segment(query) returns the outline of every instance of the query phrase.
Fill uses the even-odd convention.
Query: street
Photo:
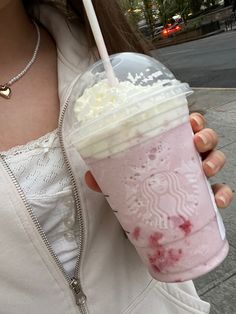
[[[167,66],[176,76],[178,79],[189,83],[191,87],[199,87],[236,88],[236,31],[229,31],[213,36],[173,46],[167,47],[152,51],[152,55]]]

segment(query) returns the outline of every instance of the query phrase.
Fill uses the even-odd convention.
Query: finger
[[[217,133],[214,130],[207,128],[197,132],[194,136],[194,142],[198,152],[202,153],[213,150],[217,145],[218,143],[218,137]]]
[[[223,152],[216,150],[217,151],[212,151],[203,162],[203,169],[206,176],[209,177],[215,176],[222,168],[224,165],[226,161],[226,158]]]
[[[204,116],[199,113],[192,113],[190,116],[190,122],[194,133],[198,132],[205,128],[206,124],[206,120],[205,120]]]
[[[225,208],[229,206],[232,201],[233,197],[233,193],[232,189],[228,186],[223,184],[214,184],[212,187],[213,191],[215,195],[215,198],[217,206],[221,208]]]
[[[97,192],[102,192],[96,181],[90,171],[87,171],[85,175],[85,181],[89,188]]]

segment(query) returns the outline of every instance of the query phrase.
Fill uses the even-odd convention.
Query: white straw
[[[100,56],[103,62],[108,81],[111,86],[116,86],[118,82],[118,81],[114,73],[110,60],[104,40],[98,21],[96,15],[93,5],[91,0],[83,0],[83,3],[88,17],[93,34],[95,39]]]

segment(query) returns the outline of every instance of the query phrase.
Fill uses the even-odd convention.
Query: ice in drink
[[[228,244],[225,235],[224,227],[207,180],[203,172],[200,158],[194,146],[192,131],[189,121],[189,116],[186,95],[190,90],[188,86],[177,81],[170,72],[158,63],[149,59],[144,70],[135,74],[119,72],[119,66],[113,68],[123,79],[117,87],[110,87],[105,79],[99,80],[86,89],[76,102],[75,111],[80,124],[79,129],[72,134],[72,141],[86,162],[131,242],[134,246],[153,277],[161,281],[170,282],[177,282],[195,278],[208,272],[221,263],[227,254],[228,250]],[[143,58],[147,57],[131,54],[122,54],[117,56],[123,66],[128,57],[128,66],[135,71],[137,64],[144,62]]]

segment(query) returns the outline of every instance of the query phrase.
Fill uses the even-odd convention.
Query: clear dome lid
[[[170,100],[181,95],[187,95],[192,92],[188,84],[179,82],[171,72],[162,64],[154,58],[144,55],[136,53],[120,53],[110,56],[111,63],[115,74],[119,82],[116,86],[111,86],[107,80],[103,62],[100,60],[94,64],[83,74],[79,78],[75,86],[76,93],[74,111],[77,122],[75,128],[80,129],[79,133],[82,138],[102,128],[115,123],[120,123],[128,118],[153,107],[157,107]]]
[[[154,83],[158,83],[162,86],[167,86],[174,85],[180,83],[174,76],[172,72],[161,63],[155,59],[149,56],[137,53],[120,53],[109,56],[115,75],[120,82],[129,81],[133,84],[142,86],[153,85]],[[80,85],[84,81],[86,84],[82,86],[82,91],[80,87],[81,93],[85,87],[86,88],[93,86],[97,82],[103,79],[106,79],[106,75],[103,62],[99,60],[87,69],[87,71],[81,76],[79,80]]]
[[[142,85],[140,86],[152,85],[155,83],[159,82],[163,85],[169,84],[176,82],[175,78],[171,71],[168,69],[161,63],[155,59],[146,55],[135,53],[121,53],[110,56],[110,58],[113,69],[116,76],[120,82],[129,81],[135,85]],[[96,75],[101,74],[105,79],[105,72],[104,67],[102,61],[99,61],[92,66],[88,70],[92,75]]]

